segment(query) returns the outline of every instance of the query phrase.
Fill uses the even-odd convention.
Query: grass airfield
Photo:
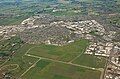
[[[89,41],[84,39],[81,39],[79,40],[64,46],[57,46],[41,44],[41,45],[24,44],[18,51],[17,49],[15,56],[13,57],[8,61],[6,60],[5,64],[4,62],[0,69],[3,69],[7,71],[11,72],[12,75],[17,78],[28,79],[100,79],[101,75],[102,72],[101,72],[100,68],[104,68],[105,62],[105,58],[101,57],[98,57],[100,58],[90,55],[85,55],[84,53],[86,49],[89,44]]]
[[[33,68],[22,77],[22,79],[99,79],[100,75],[100,71],[93,70],[81,67],[78,67],[71,65],[60,63],[53,62],[45,60],[41,60],[36,64],[37,65]]]

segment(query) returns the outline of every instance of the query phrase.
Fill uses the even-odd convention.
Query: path
[[[35,65],[42,59],[40,58],[30,67],[22,74],[21,75],[18,79],[19,79],[25,74],[32,68],[36,66]]]
[[[13,69],[9,69],[11,72],[11,70],[15,70],[20,66],[17,64],[8,64],[10,65],[6,65],[0,68],[1,69],[8,66],[12,66],[16,65],[17,66]]]
[[[9,61],[9,59],[7,59],[4,63],[0,65],[0,70],[1,68],[1,67]]]

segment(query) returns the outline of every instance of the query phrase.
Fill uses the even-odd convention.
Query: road
[[[107,72],[107,68],[110,63],[111,63],[111,59],[114,55],[113,56],[114,52],[113,54],[113,49],[112,49],[108,58],[107,59],[107,60],[104,71],[103,79],[105,79],[105,76]]]

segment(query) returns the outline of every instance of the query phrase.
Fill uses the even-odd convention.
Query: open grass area
[[[6,18],[2,19],[0,19],[0,25],[6,25],[4,26],[9,25],[19,25],[23,22],[22,21],[32,16],[34,14],[30,13],[25,13],[27,14],[23,14],[19,16],[11,17]]]
[[[2,40],[2,41],[0,41],[0,54],[1,52],[6,51],[10,52],[10,51],[15,51],[20,48],[20,46],[23,44],[22,40],[19,37],[16,36],[16,37],[11,37],[10,39],[7,39],[7,40]],[[13,44],[14,44],[14,45]],[[13,46],[12,45],[13,45]]]
[[[22,21],[28,18],[26,17],[13,17],[15,18],[10,18],[0,19],[0,25],[17,25],[21,24]]]
[[[82,65],[95,68],[104,68],[106,61],[106,59],[105,58],[96,56],[83,54],[84,55],[82,55],[72,62],[73,63]]]
[[[0,40],[2,40],[3,36],[0,36]]]
[[[76,13],[73,11],[65,11],[61,12],[63,11],[60,11],[56,12],[52,12],[51,15],[58,16],[71,16],[80,15],[82,13],[78,12],[80,13]]]
[[[22,78],[23,79],[99,79],[100,77],[100,72],[95,70],[92,70],[80,67],[77,67],[70,65],[59,63],[57,63],[49,61],[44,60],[40,60],[36,65],[36,66],[31,69],[30,70],[30,71],[25,74]]]
[[[32,65],[38,60],[37,58],[29,57],[24,55],[28,49],[29,49],[34,45],[30,45],[26,44],[24,45],[16,52],[15,56],[11,58],[8,62],[3,65],[3,67],[7,65],[14,64],[20,65],[19,66],[16,70],[12,71],[11,70],[12,75],[16,77],[17,78],[23,73]],[[7,70],[7,69],[6,68],[6,70]]]
[[[46,10],[45,13],[52,14],[50,15],[57,16],[74,16],[81,15],[82,14],[82,10],[79,10],[77,13],[77,10],[76,10],[69,9],[73,7],[74,6],[66,5],[62,5],[64,6],[59,6],[59,8],[64,9],[66,10],[64,11],[59,11],[53,12],[53,10],[51,9]]]
[[[12,71],[10,69],[10,71],[14,77],[19,78],[17,77],[21,76],[21,74],[25,72],[28,68],[34,64],[38,59],[30,57],[25,56],[21,58],[16,58],[11,60],[6,63],[6,65],[15,64],[17,64],[19,67],[16,69]],[[13,69],[14,69],[14,68],[13,67]],[[7,69],[6,68],[6,70],[7,70]],[[8,69],[8,71],[9,71],[9,70]]]
[[[16,53],[9,61],[5,63],[2,67],[7,69],[6,66],[10,67],[8,70],[9,71],[10,69],[11,74],[16,78],[20,77],[24,72],[26,72],[22,77],[22,79],[99,79],[100,77],[101,72],[97,70],[94,70],[90,68],[89,67],[102,68],[104,67],[105,62],[104,58],[89,55],[85,55],[84,53],[86,49],[86,48],[89,44],[89,41],[84,39],[80,39],[80,40],[74,42],[67,45],[61,46],[48,45],[42,44],[38,45],[28,44],[24,44],[20,49],[16,51]],[[46,59],[43,60],[42,58],[38,63],[38,58],[37,57],[42,57]],[[69,61],[73,60],[75,61],[72,61],[73,65],[68,63],[70,62]],[[30,67],[34,64],[36,65],[34,67]],[[81,55],[80,57],[76,58],[76,57],[80,55]],[[49,61],[49,58],[53,60]],[[74,63],[77,64],[79,65],[74,65]],[[36,58],[33,56],[38,56],[36,57]],[[83,67],[86,66],[88,66],[87,67]],[[13,69],[10,68],[13,67]],[[30,69],[30,70],[27,69],[31,68]],[[30,54],[31,56],[28,55]],[[37,61],[37,64],[34,63],[36,63]],[[28,70],[27,72],[25,71]],[[28,54],[25,54],[26,53]],[[29,56],[26,56],[27,55]],[[80,66],[81,65],[83,66]]]
[[[54,59],[65,61],[70,61],[71,60],[78,55],[82,53],[87,49],[85,48],[89,45],[89,41],[84,39],[83,39],[76,41],[67,45],[61,46],[47,45],[43,44],[33,48],[30,50],[29,50],[28,54],[34,55],[37,56],[49,58]]]
[[[10,71],[15,70],[20,66],[16,64],[8,64],[10,65],[5,65],[0,69],[2,70],[6,70]]]
[[[16,53],[18,49],[22,46],[23,43],[20,38],[16,36],[17,37],[12,37],[11,39],[3,40],[0,41],[0,57],[1,57],[0,61],[0,65],[2,65],[7,59],[12,57],[14,51],[14,53]]]
[[[82,2],[86,2],[91,3],[95,0],[79,0]]]
[[[5,61],[7,60],[1,60],[0,63],[0,67]]]

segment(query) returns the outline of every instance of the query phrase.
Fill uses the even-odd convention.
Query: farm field
[[[100,71],[92,70],[80,67],[76,67],[71,65],[69,65],[58,63],[48,61],[44,60],[40,60],[36,65],[36,66],[30,69],[30,71],[23,76],[22,79],[99,79],[100,77]]]

